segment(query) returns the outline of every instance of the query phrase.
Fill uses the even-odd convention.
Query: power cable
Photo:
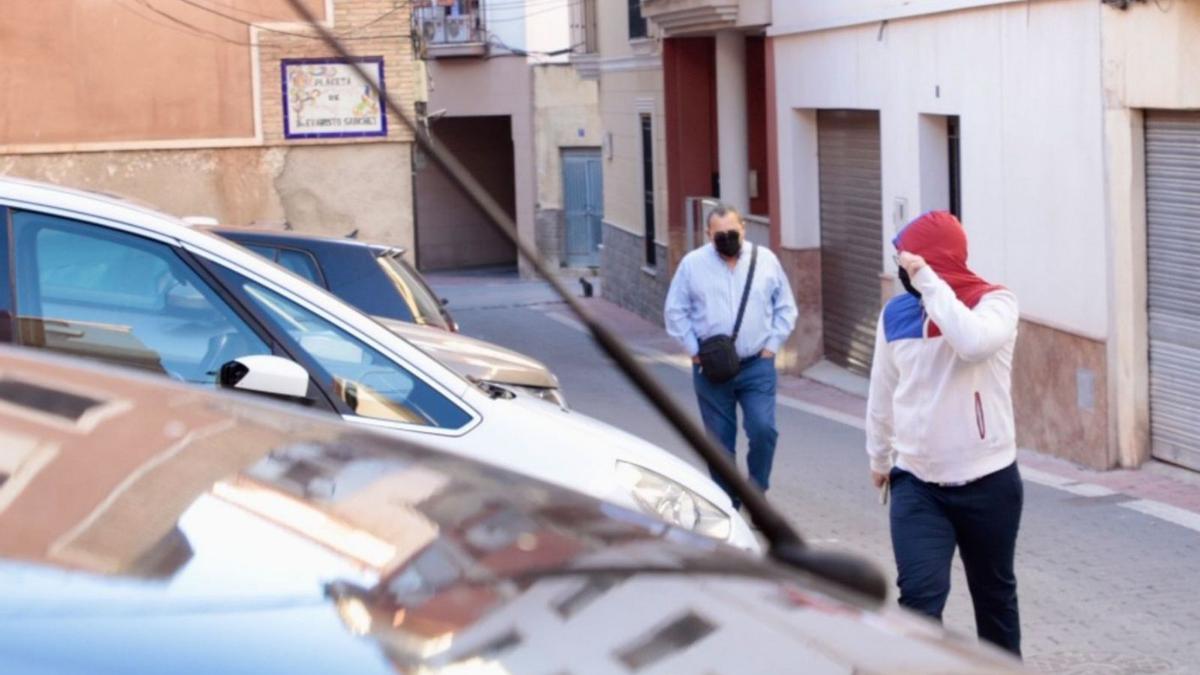
[[[273,15],[269,15],[258,11],[243,8],[213,0],[208,0],[210,4],[232,11],[260,18],[279,22],[294,21],[294,17],[281,17]]]
[[[304,39],[321,40],[319,36],[288,31],[272,28],[234,16],[222,12],[193,0],[173,0],[228,21],[250,28],[254,28],[265,32]],[[339,39],[344,40],[369,40],[410,38],[412,33],[403,34],[360,36],[341,35]],[[197,30],[202,30],[162,10],[155,9],[157,13],[166,14],[174,20]],[[144,4],[148,4],[146,0],[139,0]]]
[[[587,0],[572,0],[565,5],[561,6],[556,5],[543,8],[517,16],[507,17],[490,20],[486,22],[490,24],[503,23],[508,23],[526,20],[531,17],[564,9],[569,10],[574,6],[579,6]]]
[[[193,25],[152,5],[146,0],[134,0],[139,4],[155,14],[162,17],[174,25],[168,25],[153,21],[143,15],[133,12],[142,19],[171,30],[180,31],[176,26],[182,27],[186,33],[193,36],[212,40],[213,39],[240,46],[251,47],[256,46],[251,43],[234,39],[216,32]],[[121,4],[119,5],[132,12],[132,9]]]
[[[276,22],[295,22],[295,17],[281,17],[274,15],[270,15],[248,9],[241,8],[214,0],[205,0],[210,4],[236,12]],[[369,27],[402,10],[412,6],[413,0],[401,0],[401,4],[392,9],[385,12],[364,24],[350,27],[347,32],[351,34]]]

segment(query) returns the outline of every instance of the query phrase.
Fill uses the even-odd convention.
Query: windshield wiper
[[[415,143],[488,218],[492,225],[513,244],[522,259],[547,283],[585,326],[593,339],[650,402],[734,492],[746,508],[752,521],[767,540],[769,556],[780,562],[844,585],[882,602],[887,596],[888,584],[881,572],[873,565],[858,557],[832,552],[819,552],[807,547],[798,533],[751,483],[742,476],[728,456],[684,411],[638,362],[617,336],[592,317],[541,260],[536,252],[518,236],[515,222],[455,157],[421,129],[389,93],[382,91],[363,66],[325,25],[318,22],[308,7],[299,0],[287,0],[297,15],[310,26],[333,51],[354,69],[375,95],[382,98],[388,111],[395,115],[413,133]]]

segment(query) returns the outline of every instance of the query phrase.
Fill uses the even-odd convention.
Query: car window
[[[277,249],[272,247],[259,245],[247,244],[242,244],[245,248],[269,260],[274,261],[276,260]]]
[[[270,353],[270,348],[169,245],[95,225],[31,212],[13,212],[18,339],[23,344],[161,372],[184,381],[214,385],[220,366],[236,357]]]
[[[442,312],[441,304],[437,297],[421,278],[419,274],[397,255],[384,254],[375,258],[405,301],[414,317],[414,322],[423,325],[427,325],[447,330],[449,329]]]
[[[319,286],[323,285],[316,263],[310,255],[304,252],[285,249],[279,249],[276,260],[279,265]]]
[[[357,415],[389,421],[451,429],[461,428],[470,421],[470,415],[427,383],[403,367],[311,311],[254,282],[243,281],[242,288],[253,303],[315,361],[327,379],[333,381],[333,393]]]

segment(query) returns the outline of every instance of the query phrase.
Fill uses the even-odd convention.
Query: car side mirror
[[[218,384],[225,388],[289,398],[301,399],[306,397],[309,384],[309,374],[302,366],[288,359],[271,355],[249,355],[232,360],[221,366],[218,376]]]
[[[440,303],[442,307],[444,307],[448,306],[450,302],[449,299],[445,298],[440,298]]]

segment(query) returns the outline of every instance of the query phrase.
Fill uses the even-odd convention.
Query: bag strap
[[[758,246],[751,243],[752,250],[749,270],[747,279],[744,288],[737,316],[732,335],[733,342],[736,342],[748,300],[755,271]]]

